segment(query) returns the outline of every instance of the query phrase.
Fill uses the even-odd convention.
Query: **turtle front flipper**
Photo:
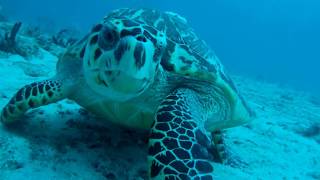
[[[56,102],[64,98],[65,98],[65,91],[62,85],[62,81],[58,80],[46,80],[44,81],[38,82],[27,85],[23,87],[13,96],[9,102],[3,109],[1,113],[1,118],[0,118],[3,123],[10,123],[15,121],[19,119],[27,110],[52,103]]]
[[[206,119],[206,114],[203,106],[199,101],[196,92],[188,89],[177,89],[162,102],[157,111],[154,124],[152,127],[149,142],[149,152],[148,161],[150,168],[150,175],[151,179],[201,179],[213,179],[213,166],[209,159],[211,159],[208,149],[211,144],[209,138],[205,132],[203,125]]]

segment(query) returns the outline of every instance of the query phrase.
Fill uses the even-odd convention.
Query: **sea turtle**
[[[240,95],[215,54],[210,49],[205,42],[199,39],[187,23],[186,19],[173,12],[161,12],[149,9],[126,9],[113,10],[99,23],[93,27],[90,33],[77,43],[68,48],[57,64],[57,75],[51,79],[33,83],[25,86],[19,90],[4,108],[1,114],[1,122],[10,123],[15,121],[29,109],[56,102],[66,98],[73,100],[88,110],[115,123],[133,128],[150,129],[148,148],[149,175],[151,179],[213,179],[213,167],[211,161],[212,157],[209,151],[213,144],[218,148],[222,141],[219,135],[214,133],[226,128],[232,127],[246,123],[251,119],[252,113]]]

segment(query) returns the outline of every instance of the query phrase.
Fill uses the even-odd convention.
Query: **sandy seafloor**
[[[21,121],[12,127],[5,127],[0,124],[0,180],[29,180],[33,179],[44,180],[76,179],[81,180],[122,179],[147,179],[147,166],[146,162],[147,150],[146,140],[147,132],[136,132],[109,124],[101,121],[71,101],[64,101],[29,111]],[[274,180],[281,179],[285,180],[298,179],[320,179],[320,100],[310,94],[296,91],[277,85],[237,76],[232,77],[244,96],[258,116],[250,124],[226,130],[226,143],[227,147],[239,163],[234,166],[215,164],[215,173],[216,179],[270,179]],[[17,55],[1,54],[0,63],[0,109],[4,106],[18,89],[24,85],[32,82],[49,78],[55,73],[55,65],[57,57],[42,49],[40,54],[36,57],[25,59]]]

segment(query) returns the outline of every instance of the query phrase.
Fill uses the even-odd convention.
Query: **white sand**
[[[69,101],[65,101],[36,109],[29,112],[21,122],[14,127],[6,128],[0,125],[0,180],[59,179],[93,179],[97,180],[104,179],[147,179],[147,166],[146,161],[147,147],[144,140],[148,133],[142,132],[138,133],[98,121],[92,116],[78,106]],[[233,77],[240,90],[256,113],[257,117],[254,121],[247,125],[226,130],[226,142],[228,148],[240,163],[234,167],[216,164],[215,169],[216,179],[281,179],[285,180],[298,179],[320,179],[320,101],[306,93],[296,92],[290,89],[241,77]],[[15,55],[0,58],[0,109],[4,106],[18,89],[24,85],[32,82],[48,78],[54,74],[57,58],[42,49],[40,57],[26,60],[19,56]]]

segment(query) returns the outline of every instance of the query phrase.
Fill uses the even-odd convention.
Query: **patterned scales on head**
[[[17,120],[29,109],[35,108],[67,98],[71,99],[91,112],[96,114],[115,123],[133,128],[139,128],[150,129],[148,165],[150,179],[213,179],[213,167],[211,162],[213,155],[209,153],[212,149],[216,149],[218,157],[222,162],[226,154],[224,150],[221,131],[222,129],[243,124],[251,119],[252,113],[236,89],[230,78],[226,74],[219,60],[204,41],[200,40],[184,18],[175,13],[144,9],[119,9],[111,12],[103,20],[92,29],[90,33],[77,43],[69,48],[57,63],[57,75],[50,79],[24,86],[15,94],[1,112],[1,121],[8,124]]]

